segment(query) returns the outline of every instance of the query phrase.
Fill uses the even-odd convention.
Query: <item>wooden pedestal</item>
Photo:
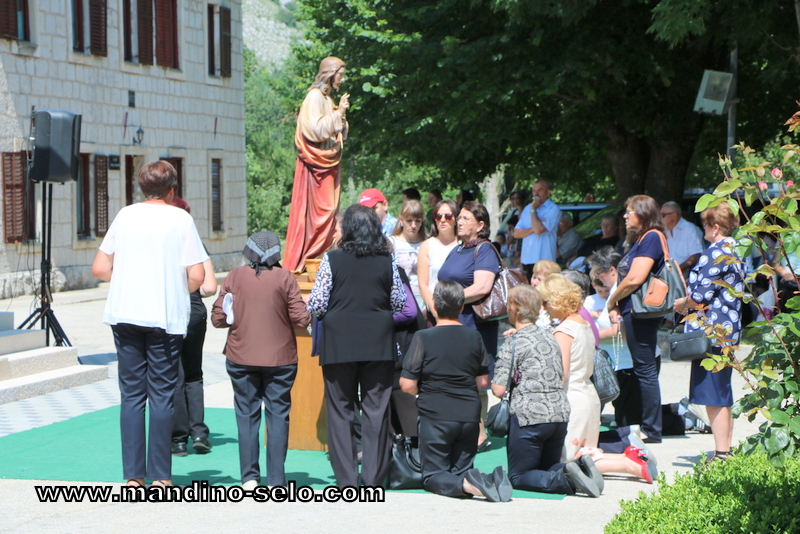
[[[295,330],[297,342],[298,356],[298,373],[291,393],[292,403],[290,415],[289,438],[289,449],[327,451],[327,426],[326,409],[324,399],[324,386],[322,372],[318,357],[311,357],[312,341],[307,329]],[[302,275],[296,275],[302,294],[309,295],[314,284],[309,282],[307,276],[304,272]]]

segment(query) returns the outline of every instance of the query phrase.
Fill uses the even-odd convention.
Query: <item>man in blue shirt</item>
[[[556,257],[557,228],[561,217],[561,210],[550,200],[551,186],[547,180],[538,180],[532,187],[533,201],[523,209],[514,232],[514,237],[522,240],[522,245],[520,261],[530,283],[534,264],[543,259],[555,261]]]

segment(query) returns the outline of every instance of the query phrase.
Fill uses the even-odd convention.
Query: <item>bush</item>
[[[648,495],[641,491],[636,500],[621,502],[622,511],[605,527],[606,534],[623,533],[656,532],[660,534],[699,532],[706,534],[723,533],[794,533],[800,531],[800,517],[796,512],[797,503],[800,498],[800,464],[794,459],[786,460],[783,469],[776,469],[770,462],[766,454],[759,453],[748,455],[736,454],[725,462],[715,461],[708,466],[698,465],[693,472],[678,476],[673,484],[666,484],[662,474],[657,492]]]

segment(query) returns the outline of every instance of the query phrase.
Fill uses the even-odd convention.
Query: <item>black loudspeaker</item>
[[[81,115],[66,111],[58,110],[38,110],[33,113],[34,126],[33,131],[33,163],[30,173],[31,180],[35,182],[51,182],[64,183],[70,181],[77,181],[80,167],[80,157]]]

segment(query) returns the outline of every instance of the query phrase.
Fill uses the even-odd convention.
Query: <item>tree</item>
[[[327,51],[348,61],[353,111],[363,135],[356,138],[366,152],[401,155],[414,163],[437,166],[451,182],[477,181],[504,164],[510,176],[551,178],[555,183],[586,186],[613,174],[620,197],[645,192],[661,200],[680,198],[695,148],[713,157],[725,150],[723,135],[711,140],[710,133],[720,130],[719,122],[691,112],[703,69],[727,70],[731,40],[738,41],[740,62],[739,132],[759,142],[775,131],[799,73],[793,13],[776,0],[752,3],[735,0],[626,0],[550,2],[523,0],[306,0],[299,16],[307,21],[309,47],[296,49],[302,64]]]

